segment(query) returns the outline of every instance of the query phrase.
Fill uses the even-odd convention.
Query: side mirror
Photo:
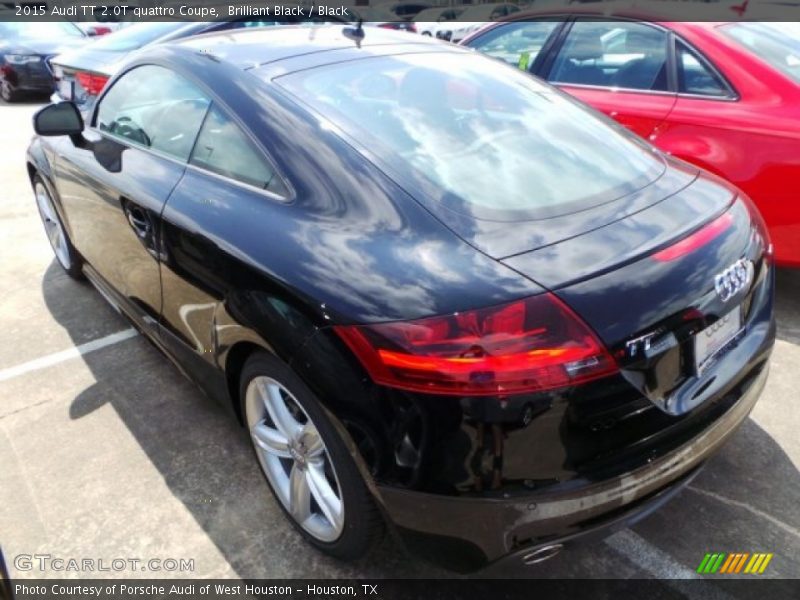
[[[82,134],[84,129],[84,124],[82,116],[79,110],[75,104],[71,102],[63,102],[49,105],[40,110],[34,115],[33,120],[34,131],[39,135],[44,136],[68,136],[72,137],[77,136],[82,138]]]

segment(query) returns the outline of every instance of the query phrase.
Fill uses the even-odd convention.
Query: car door
[[[741,152],[742,148],[753,147],[759,144],[759,134],[739,125],[743,111],[742,103],[732,86],[720,73],[705,56],[682,40],[675,37],[675,59],[678,96],[674,107],[659,134],[653,141],[663,150],[710,170],[725,177],[740,186],[746,187],[756,163],[750,153]]]
[[[162,210],[169,195],[182,177],[197,134],[210,102],[198,88],[166,68],[148,65],[135,68],[122,75],[99,101],[84,142],[65,154],[57,163],[60,192],[77,249],[127,312],[145,328],[156,330],[161,307],[159,224]]]
[[[250,311],[258,312],[260,299],[249,296],[243,304],[235,296],[258,279],[243,271],[239,263],[231,259],[226,244],[219,242],[245,233],[236,227],[243,215],[254,222],[269,222],[276,207],[284,205],[290,193],[272,163],[231,117],[219,106],[213,103],[204,121],[190,159],[190,166],[170,197],[163,214],[164,259],[162,263],[163,303],[161,336],[164,344],[190,375],[211,389],[219,385],[207,367],[216,359],[213,350],[218,340],[225,338],[225,323],[219,311],[229,311],[245,322]],[[240,281],[241,288],[230,290],[230,281]]]
[[[653,24],[628,21],[603,21],[592,19],[579,19],[572,23],[566,35],[540,74],[560,88],[613,118],[645,139],[654,134],[673,108],[676,98],[672,81],[668,49],[670,37],[666,30]]]

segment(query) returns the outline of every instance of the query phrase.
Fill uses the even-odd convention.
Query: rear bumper
[[[461,571],[476,570],[496,561],[519,561],[525,556],[548,545],[571,543],[579,539],[606,535],[645,516],[676,494],[694,475],[702,464],[726,441],[748,416],[765,385],[769,366],[765,362],[725,395],[730,405],[722,415],[697,435],[672,451],[626,473],[603,480],[571,485],[554,492],[530,493],[498,498],[476,498],[435,495],[387,487],[379,488],[387,512],[406,543],[413,552],[450,569]]]

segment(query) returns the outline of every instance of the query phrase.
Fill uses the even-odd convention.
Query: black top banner
[[[251,16],[254,21],[278,23],[335,22],[395,23],[432,21],[487,22],[510,18],[518,19],[564,19],[577,16],[630,18],[640,20],[673,21],[800,21],[800,0],[606,0],[602,1],[560,0],[513,0],[487,3],[458,0],[391,1],[385,0],[288,0],[281,2],[266,0],[134,0],[113,2],[109,0],[24,0],[15,2],[0,2],[0,22],[19,21],[66,21],[112,23],[128,23],[160,21],[231,21]]]

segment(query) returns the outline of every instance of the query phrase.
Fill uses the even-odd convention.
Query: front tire
[[[7,79],[3,78],[4,79],[0,79],[0,97],[4,102],[10,103],[17,102],[22,97],[19,91],[11,85],[11,84]]]
[[[72,244],[55,206],[52,196],[42,178],[38,174],[33,177],[33,187],[38,210],[44,226],[46,234],[59,264],[70,277],[77,280],[82,279],[82,259]]]
[[[338,432],[315,396],[286,364],[266,352],[256,352],[246,363],[241,374],[240,393],[245,421],[258,462],[273,493],[285,514],[307,541],[320,550],[336,558],[350,560],[362,557],[383,534],[383,521],[357,468]]]

